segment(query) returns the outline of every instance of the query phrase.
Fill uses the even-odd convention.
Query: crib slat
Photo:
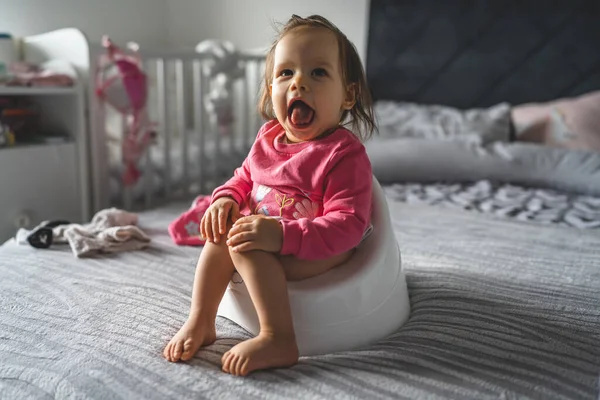
[[[90,110],[91,124],[91,145],[90,149],[94,149],[90,153],[92,164],[93,189],[92,193],[94,197],[92,209],[92,214],[109,206],[113,199],[110,189],[110,182],[113,177],[113,172],[109,160],[109,138],[107,132],[107,110],[104,102],[98,101],[95,96]]]
[[[182,60],[177,60],[175,65],[176,71],[176,120],[177,130],[181,136],[181,152],[182,172],[181,187],[183,190],[183,195],[185,196],[189,195],[190,190],[189,167],[189,154],[188,150],[189,142],[189,133],[186,128],[186,110],[184,77],[184,68]]]
[[[238,109],[237,106],[238,100],[239,102],[238,90],[231,90],[232,100],[232,111],[233,118],[228,135],[229,142],[229,148],[226,153],[230,156],[235,155],[236,151],[235,145],[236,147],[237,132],[236,125],[238,122],[236,121],[237,115],[236,110]],[[222,171],[226,173],[229,171]]]
[[[164,194],[166,199],[170,199],[171,191],[171,133],[169,117],[167,96],[168,96],[166,84],[168,79],[167,74],[167,64],[164,59],[157,59],[157,84],[158,106],[159,119],[164,147],[163,148],[164,155],[163,176]],[[151,193],[155,192],[153,187]]]
[[[219,165],[223,159],[222,144],[222,134],[220,131],[220,127],[216,118],[216,113],[213,107],[213,114],[209,119],[210,123],[209,128],[211,134],[211,138],[208,140],[211,140],[214,146],[214,153],[211,158],[211,181],[209,190],[216,186],[216,182],[220,174]]]
[[[247,132],[253,130],[254,123],[252,123],[250,109],[252,102],[250,77],[248,73],[248,69],[254,64],[248,61],[244,64],[246,65],[245,72],[245,77],[242,88],[242,109],[243,121],[241,126],[242,144],[242,151],[246,151],[250,146],[250,134]]]
[[[125,186],[123,182],[122,183],[123,172],[126,166],[122,166],[122,169],[118,178],[118,181],[121,182],[123,208],[126,210],[132,210],[133,206],[132,191],[131,186]],[[121,131],[125,136],[128,131],[128,123],[126,115],[121,115]]]
[[[149,148],[145,155],[144,160],[144,164],[142,180],[144,188],[144,201],[145,209],[150,209],[153,203],[154,179],[154,171],[152,162],[151,157],[151,152]]]
[[[261,73],[260,62],[253,61],[249,63],[252,67],[248,69],[250,73],[247,77],[247,84],[251,87],[247,100],[247,106],[250,107],[257,104],[261,78],[262,78]],[[260,118],[255,108],[249,110],[249,114],[251,117],[251,124],[249,120],[249,125],[251,132],[247,132],[247,139],[251,140],[253,136],[257,133],[260,128]],[[249,148],[250,144],[245,148]]]
[[[154,188],[154,173],[151,156],[151,148],[148,148],[145,153],[143,166],[142,179],[141,178],[144,191],[144,207],[147,209],[152,206],[152,200]],[[162,75],[161,75],[159,70],[157,61],[153,60],[155,64],[154,70],[157,74],[157,79],[160,80]],[[145,69],[150,70],[150,62],[145,62],[146,66]],[[159,102],[161,96],[159,94]]]
[[[254,87],[255,97],[257,95],[262,84],[265,65],[263,58],[259,62],[255,62],[255,76],[253,81],[255,86]],[[262,117],[257,113],[253,113],[254,117],[254,125],[257,132],[262,124]]]
[[[131,186],[123,186],[123,206],[125,210],[133,210],[133,199],[132,190]]]
[[[204,117],[203,119],[204,101],[203,95],[204,89],[204,82],[200,60],[194,60],[193,65],[193,100],[194,116],[193,120],[194,130],[198,146],[198,150],[199,176],[198,181],[201,193],[206,193],[205,172],[204,166],[205,164],[205,148],[204,144],[205,140]]]

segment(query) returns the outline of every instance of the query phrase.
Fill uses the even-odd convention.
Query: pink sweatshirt
[[[370,222],[372,198],[372,174],[371,165],[363,145],[349,130],[340,128],[324,138],[295,144],[287,144],[283,141],[285,132],[276,119],[262,126],[248,156],[232,178],[213,192],[212,201],[225,196],[230,196],[239,204],[241,213],[246,215],[262,213],[269,216],[280,217],[283,230],[283,245],[280,253],[308,260],[324,259],[345,252],[357,246]]]

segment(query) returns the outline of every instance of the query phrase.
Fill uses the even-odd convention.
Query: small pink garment
[[[177,245],[196,246],[203,246],[206,241],[200,236],[200,224],[201,220],[211,203],[211,196],[198,196],[193,202],[189,210],[184,213],[170,224],[168,228],[170,236]]]
[[[103,36],[103,45],[107,52],[99,58],[96,75],[96,94],[100,99],[113,107],[125,117],[127,122],[127,130],[122,140],[122,160],[124,167],[122,178],[125,186],[130,186],[135,184],[141,176],[141,172],[137,164],[155,139],[154,124],[148,121],[146,106],[148,91],[147,77],[143,70],[143,64],[136,45],[129,44],[133,54],[127,54],[114,44],[107,36]]]

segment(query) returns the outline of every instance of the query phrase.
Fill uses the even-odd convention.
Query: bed
[[[600,286],[598,267],[600,234],[596,231],[552,226],[544,227],[467,212],[390,201],[411,298],[411,319],[394,335],[365,349],[303,359],[292,369],[259,372],[241,380],[220,372],[220,356],[231,346],[249,335],[227,319],[218,318],[218,342],[202,350],[190,363],[172,364],[160,358],[161,349],[186,319],[198,249],[173,245],[165,227],[186,205],[176,205],[142,213],[141,226],[152,235],[153,243],[147,251],[83,260],[74,258],[68,249],[35,250],[9,243],[0,248],[0,355],[0,398],[208,398],[303,398],[310,399],[353,398],[596,398],[598,393]]]
[[[599,34],[597,2],[581,1],[565,4],[558,2],[541,6],[534,1],[442,2],[398,2],[380,0],[372,4],[367,68],[380,130],[379,139],[367,143],[376,176],[388,186],[388,194],[396,199],[486,212],[510,218],[594,229],[598,228],[600,196],[600,132],[598,128],[600,121],[600,55],[592,50]]]
[[[417,398],[498,399],[533,398],[556,399],[599,399],[600,385],[600,232],[597,228],[597,171],[590,167],[581,181],[567,179],[574,173],[572,165],[565,173],[529,175],[521,180],[518,171],[532,167],[503,157],[499,165],[514,168],[514,181],[484,180],[474,172],[486,171],[472,160],[469,176],[459,176],[453,158],[434,179],[430,173],[412,181],[418,171],[431,171],[431,165],[400,169],[401,162],[418,159],[403,147],[385,141],[382,148],[391,149],[392,161],[372,158],[378,178],[385,183],[394,230],[399,243],[411,301],[411,318],[400,330],[382,341],[354,351],[304,358],[293,368],[257,372],[245,378],[235,378],[220,371],[220,356],[237,342],[249,337],[247,332],[222,317],[217,320],[217,342],[201,350],[191,362],[170,364],[159,356],[163,347],[186,319],[199,248],[174,246],[166,226],[189,207],[189,202],[174,201],[139,211],[140,227],[153,239],[146,250],[84,259],[75,259],[69,249],[55,246],[47,250],[36,250],[10,241],[0,247],[0,398],[165,398],[358,399]],[[523,91],[518,85],[498,90],[498,97],[453,90],[448,84],[459,80],[452,76],[438,83],[439,71],[466,71],[453,61],[477,41],[471,36],[486,38],[486,32],[513,32],[502,37],[513,45],[524,37],[522,18],[533,18],[539,41],[529,45],[538,51],[521,50],[521,62],[493,75],[485,68],[467,69],[473,87],[502,87],[503,79],[525,79],[518,65],[527,65],[526,72],[548,64],[544,44],[561,37],[560,32],[578,32],[578,48],[597,44],[600,10],[596,1],[553,2],[541,13],[533,1],[399,1],[371,0],[368,63],[369,81],[378,101],[406,101],[423,105],[440,104],[461,108],[490,107],[505,101],[516,104],[578,94],[600,88],[597,53],[582,51],[592,64],[580,64],[578,76],[549,92],[548,85],[535,84]],[[465,34],[454,49],[440,42],[454,28]],[[499,56],[489,51],[478,53],[492,64]],[[583,208],[585,215],[575,214],[580,226],[565,216]],[[554,216],[544,219],[539,210],[551,210]],[[493,155],[497,146],[492,143],[483,154]],[[432,60],[440,55],[440,46],[447,51],[444,58]],[[395,32],[402,41],[387,40]],[[594,158],[585,153],[589,168]],[[430,75],[424,76],[425,66],[431,67]],[[459,143],[455,154],[464,156]],[[529,66],[523,59],[539,61]],[[432,90],[415,90],[424,85]]]

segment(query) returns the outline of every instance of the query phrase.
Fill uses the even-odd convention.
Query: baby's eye
[[[321,68],[317,68],[313,70],[312,75],[320,77],[327,76],[327,72],[325,69]]]
[[[289,69],[285,69],[281,71],[280,70],[279,76],[292,76],[293,74],[293,72]]]

